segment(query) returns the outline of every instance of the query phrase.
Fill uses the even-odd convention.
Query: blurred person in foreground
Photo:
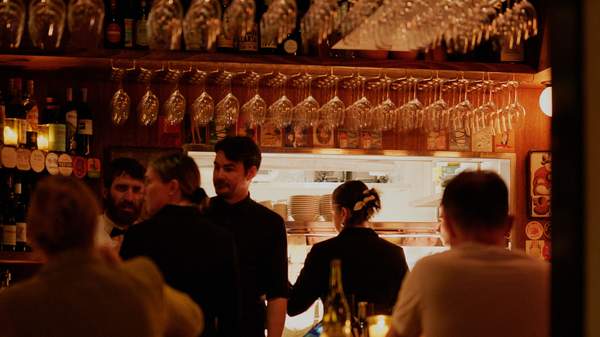
[[[513,219],[508,213],[508,190],[500,176],[490,171],[466,171],[453,178],[446,186],[441,203],[443,213],[441,226],[447,234],[447,240],[451,247],[449,251],[423,258],[418,261],[403,283],[394,310],[391,328],[387,336],[414,337],[422,336],[429,337],[549,337],[549,315],[550,267],[548,263],[532,258],[519,251],[513,251],[505,249],[505,238],[510,232]]]
[[[143,337],[159,337],[163,336],[196,337],[203,329],[203,316],[199,307],[186,295],[166,286],[159,270],[149,259],[141,258],[123,263],[110,247],[99,247],[94,244],[99,206],[91,191],[83,182],[71,177],[53,176],[40,181],[33,195],[28,215],[28,223],[34,246],[48,260],[37,275],[0,293],[0,336],[7,337],[35,336],[54,337],[91,337]]]
[[[354,299],[354,303],[365,301],[374,305],[375,314],[390,314],[394,305],[394,299],[399,290],[401,282],[408,270],[406,259],[402,248],[379,237],[369,224],[369,220],[381,207],[379,194],[374,189],[370,189],[361,181],[346,181],[334,190],[332,195],[333,221],[336,228],[339,232],[337,236],[314,245],[307,256],[302,270],[290,293],[288,304],[288,315],[294,316],[306,311],[319,297],[324,303],[329,291],[330,264],[333,259],[341,259],[342,280],[344,291],[348,299]],[[357,308],[352,308],[354,313]]]
[[[244,337],[264,337],[266,329],[268,337],[281,337],[284,329],[288,290],[287,238],[284,221],[278,214],[253,200],[250,195],[249,188],[260,167],[262,157],[260,149],[250,137],[236,136],[224,138],[216,144],[213,174],[213,182],[217,196],[211,199],[208,214],[216,223],[233,234],[240,260],[240,274],[242,289],[242,324],[244,331]]]
[[[145,189],[144,206],[150,218],[130,228],[125,235],[120,252],[121,256],[126,259],[138,256],[147,256],[157,264],[169,285],[187,294],[202,307],[205,317],[205,330],[203,336],[214,336],[233,337],[240,336],[240,298],[238,294],[240,288],[237,261],[234,240],[230,233],[214,224],[204,215],[201,209],[208,197],[200,185],[200,173],[193,159],[183,154],[169,154],[161,157],[150,163],[145,174]]]

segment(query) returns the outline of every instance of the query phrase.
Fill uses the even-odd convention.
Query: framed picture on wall
[[[552,157],[551,152],[547,151],[529,151],[528,170],[528,202],[529,216],[535,218],[547,218],[551,216],[551,200],[552,178],[552,171],[551,167]]]

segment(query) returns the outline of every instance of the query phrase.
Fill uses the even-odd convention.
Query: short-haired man
[[[104,189],[103,193],[105,212],[101,215],[100,222],[107,234],[113,237],[121,235],[139,218],[141,213],[144,193],[144,179],[145,169],[137,160],[130,158],[123,157],[112,160],[106,168],[104,172]]]
[[[451,250],[423,258],[416,265],[404,281],[393,314],[393,323],[388,336],[412,337],[424,336],[429,337],[549,337],[549,292],[550,270],[548,264],[525,255],[521,252],[511,251],[505,248],[505,237],[512,227],[512,216],[508,215],[508,190],[500,176],[490,171],[467,171],[458,175],[449,182],[443,194],[441,205],[443,210],[442,226],[447,233]]]
[[[217,196],[212,198],[208,213],[214,222],[226,228],[233,233],[240,262],[240,275],[242,287],[242,327],[245,337],[264,337],[265,327],[268,337],[281,337],[284,326],[288,292],[287,265],[287,241],[284,222],[278,214],[259,204],[250,198],[249,187],[252,180],[256,175],[261,163],[261,151],[251,138],[237,136],[224,138],[215,145],[216,156],[214,161],[213,182]],[[268,303],[265,308],[265,298]]]

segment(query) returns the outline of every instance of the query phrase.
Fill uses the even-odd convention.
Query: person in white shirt
[[[447,184],[441,203],[443,212],[442,225],[452,250],[421,259],[405,279],[401,287],[392,317],[392,326],[388,333],[388,337],[539,337],[549,337],[550,293],[550,267],[548,263],[530,257],[521,252],[506,250],[505,237],[510,231],[513,219],[508,213],[508,191],[504,182],[497,174],[490,171],[467,171],[458,175]]]
[[[99,233],[97,233],[97,239],[99,243],[104,243],[112,241],[113,246],[118,248],[126,230],[139,219],[141,214],[144,194],[144,180],[145,168],[136,160],[131,158],[121,157],[111,161],[104,171],[104,188],[103,192],[105,212],[99,216]]]

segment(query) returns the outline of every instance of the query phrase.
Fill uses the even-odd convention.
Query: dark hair
[[[227,159],[236,162],[242,162],[246,173],[252,166],[256,166],[257,170],[260,168],[261,160],[261,150],[251,137],[244,136],[230,136],[221,140],[215,144],[215,153],[222,151]]]
[[[193,159],[185,154],[176,153],[163,156],[151,162],[149,166],[155,171],[163,182],[167,182],[173,180],[177,180],[183,198],[198,205],[202,205],[207,197],[206,193],[200,186],[201,179],[199,170]]]
[[[332,201],[335,207],[344,207],[350,210],[350,215],[345,224],[345,226],[355,226],[369,220],[381,207],[379,194],[374,189],[370,189],[361,181],[354,180],[350,181],[347,181],[335,189],[332,196]]]
[[[109,190],[114,180],[121,175],[126,174],[132,178],[137,180],[144,181],[145,168],[136,160],[132,158],[122,157],[121,158],[117,158],[111,161],[105,169],[103,177],[104,181],[104,186]]]
[[[73,177],[51,176],[43,179],[39,182],[33,194],[27,217],[28,226],[31,237],[38,247],[50,255],[73,249],[87,249],[92,247],[93,245],[100,208],[97,200],[90,188],[81,181]]]
[[[493,229],[499,229],[505,224],[508,214],[508,190],[506,184],[497,173],[490,171],[464,171],[449,181],[444,191],[441,203],[445,214],[456,221],[457,226],[466,230]]]

